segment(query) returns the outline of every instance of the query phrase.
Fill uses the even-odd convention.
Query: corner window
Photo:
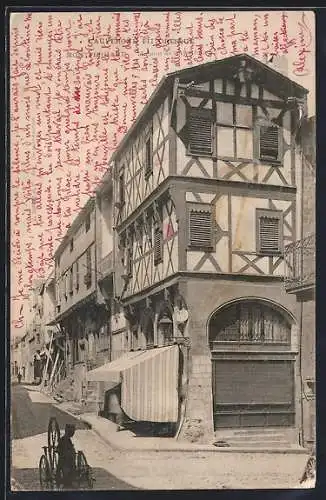
[[[276,126],[259,126],[259,156],[261,160],[271,160],[278,161],[280,156],[279,151],[279,128]]]
[[[265,210],[257,209],[256,213],[257,243],[257,253],[267,255],[280,255],[283,251],[283,216],[281,211]]]
[[[188,149],[190,154],[199,155],[211,155],[213,151],[212,144],[212,113],[210,109],[191,108],[188,117]]]
[[[213,221],[212,206],[208,204],[197,204],[188,204],[188,246],[193,249],[213,250]]]

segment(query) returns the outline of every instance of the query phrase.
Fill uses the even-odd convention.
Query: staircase
[[[85,384],[85,389],[83,403],[82,401],[84,412],[87,413],[98,413],[100,408],[99,409],[98,398],[98,383],[93,381],[87,381]]]
[[[238,448],[286,449],[300,449],[296,429],[290,428],[274,427],[276,428],[253,428],[231,429],[220,429],[215,432],[215,440],[216,446]]]

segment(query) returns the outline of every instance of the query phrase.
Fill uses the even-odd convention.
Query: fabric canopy
[[[116,360],[88,372],[88,381],[94,381],[121,384],[121,407],[129,418],[136,421],[165,422],[177,422],[178,416],[178,379],[179,349],[176,345],[141,351],[129,352]]]

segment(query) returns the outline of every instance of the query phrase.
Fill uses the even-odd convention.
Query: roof
[[[120,156],[130,140],[138,131],[147,118],[155,109],[163,96],[167,94],[168,90],[172,89],[175,78],[179,78],[180,82],[194,80],[199,83],[213,77],[217,78],[220,75],[232,77],[235,71],[239,68],[242,61],[246,61],[254,71],[254,80],[262,84],[273,93],[281,97],[295,97],[302,98],[309,92],[305,88],[271,67],[259,61],[253,57],[247,54],[240,54],[234,56],[198,65],[185,68],[168,74],[162,78],[155,90],[141,112],[120,143],[119,146],[112,155],[109,162],[115,161]]]
[[[69,227],[66,232],[62,240],[54,253],[54,258],[55,258],[62,254],[63,251],[67,244],[70,239],[81,225],[84,221],[86,215],[93,209],[95,202],[95,197],[90,197],[82,209],[78,214]]]

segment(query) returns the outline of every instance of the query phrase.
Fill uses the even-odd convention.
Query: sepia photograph
[[[10,144],[10,360],[10,478],[12,491],[289,489],[314,488],[316,479],[315,322],[315,190],[316,172],[315,13],[308,10],[160,11],[56,10],[36,12],[14,10],[9,17],[8,111]]]

